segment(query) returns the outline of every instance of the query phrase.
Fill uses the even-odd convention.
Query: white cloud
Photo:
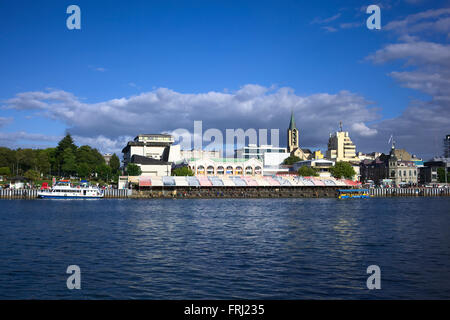
[[[341,15],[341,13],[338,13],[330,17],[322,19],[323,18],[316,18],[310,23],[313,24],[323,24],[331,22],[337,20]]]
[[[367,57],[368,60],[378,64],[394,61],[404,61],[408,70],[396,70],[389,73],[401,86],[423,92],[431,96],[429,100],[412,100],[409,105],[400,116],[370,126],[383,136],[393,132],[401,146],[413,152],[420,152],[427,157],[442,154],[442,140],[445,135],[450,133],[450,81],[450,45],[438,42],[436,37],[440,32],[444,34],[450,32],[450,8],[443,8],[430,10],[410,15],[403,19],[388,23],[384,29],[400,35],[400,42],[387,45]],[[428,38],[433,36],[433,42]]]
[[[12,118],[0,117],[0,128],[4,126],[5,126],[13,121],[13,119]]]
[[[182,127],[192,132],[194,120],[203,120],[203,131],[209,128],[227,129],[248,128],[280,129],[282,140],[284,138],[291,110],[295,113],[297,124],[301,132],[302,143],[310,146],[319,144],[326,145],[328,133],[336,130],[339,121],[343,120],[349,127],[352,122],[363,123],[379,119],[379,114],[364,97],[347,91],[342,91],[335,94],[322,93],[305,96],[296,95],[292,89],[284,87],[278,89],[252,84],[248,84],[236,91],[227,93],[215,91],[193,94],[176,92],[165,88],[160,88],[134,96],[119,98],[92,104],[82,102],[73,94],[53,89],[42,92],[23,92],[6,101],[5,107],[23,110],[38,110],[41,115],[64,122],[69,132],[75,136],[78,141],[91,144],[106,152],[108,148],[118,150],[123,147],[128,139],[140,133],[150,133],[169,132]],[[353,134],[364,138],[369,131],[365,131],[358,127]],[[284,146],[284,140],[280,143]]]
[[[360,136],[367,137],[375,136],[377,133],[377,131],[378,130],[367,127],[364,123],[360,122],[356,122],[351,125],[352,131],[358,133]]]

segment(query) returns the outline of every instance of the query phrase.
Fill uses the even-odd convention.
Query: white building
[[[195,175],[263,175],[263,164],[260,160],[252,158],[252,159],[223,158],[211,158],[209,159],[188,159],[187,163]]]
[[[158,160],[168,161],[170,147],[173,143],[174,139],[171,135],[163,134],[141,134],[136,136],[134,140],[127,143],[127,146],[122,150],[124,167],[130,162],[133,155],[137,155]]]
[[[123,148],[123,161],[125,169],[129,163],[134,163],[140,167],[144,176],[166,176],[171,174],[171,162],[179,160],[180,154],[180,146],[172,146],[174,139],[171,135],[163,134],[140,134],[132,141],[128,142],[126,147]]]
[[[347,162],[354,161],[359,162],[359,158],[356,155],[356,147],[350,138],[348,132],[340,131],[330,135],[328,145],[328,149],[326,154],[326,158],[336,161],[343,161]]]
[[[221,156],[221,152],[217,150],[197,150],[193,149],[191,150],[182,150],[180,151],[180,155],[182,159],[193,159],[191,158],[199,159],[220,158]]]
[[[258,146],[255,144],[248,144],[248,146],[246,146],[240,149],[236,150],[235,151],[235,158],[245,159],[249,159],[254,158],[264,161],[264,156],[267,154],[277,153],[278,154],[287,154],[286,158],[287,156],[288,158],[289,154],[286,148],[276,147],[272,145],[262,145]]]
[[[293,169],[297,172],[301,167],[305,166],[313,168],[317,171],[320,177],[331,177],[330,168],[335,165],[335,162],[330,160],[322,159],[313,159],[315,160],[310,160],[300,161],[293,164]]]
[[[138,165],[142,170],[141,176],[171,176],[171,169],[172,165],[171,162],[166,162],[164,161],[138,155],[133,155],[131,159],[131,163]]]

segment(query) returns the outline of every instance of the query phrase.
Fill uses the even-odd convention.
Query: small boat
[[[340,199],[359,198],[370,198],[369,190],[367,189],[340,189],[338,198]]]
[[[99,199],[104,197],[103,192],[99,188],[91,186],[86,181],[82,181],[80,185],[75,186],[71,184],[69,180],[61,180],[54,185],[51,189],[44,190],[40,190],[37,194],[39,198],[62,199]]]

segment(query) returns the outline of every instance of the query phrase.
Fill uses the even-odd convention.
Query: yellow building
[[[318,159],[323,159],[324,157],[323,152],[322,154],[321,150],[317,150],[315,151],[314,151],[313,155],[313,159],[320,160]]]
[[[349,132],[342,131],[342,122],[340,131],[331,134],[328,143],[328,149],[326,153],[326,158],[333,161],[338,162],[342,161],[345,162],[349,162],[355,170],[356,174],[353,178],[354,181],[359,180],[360,172],[360,168],[359,166],[360,160],[356,154],[356,147],[349,136]]]
[[[326,153],[327,158],[331,160],[338,161],[343,161],[348,162],[355,161],[359,162],[359,159],[356,154],[356,147],[350,138],[348,132],[340,131],[330,135],[328,145],[328,149]]]

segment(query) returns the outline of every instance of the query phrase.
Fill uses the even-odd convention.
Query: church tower
[[[299,148],[299,143],[298,130],[295,125],[294,115],[292,110],[291,115],[290,124],[287,133],[287,142],[288,152],[291,152]]]

